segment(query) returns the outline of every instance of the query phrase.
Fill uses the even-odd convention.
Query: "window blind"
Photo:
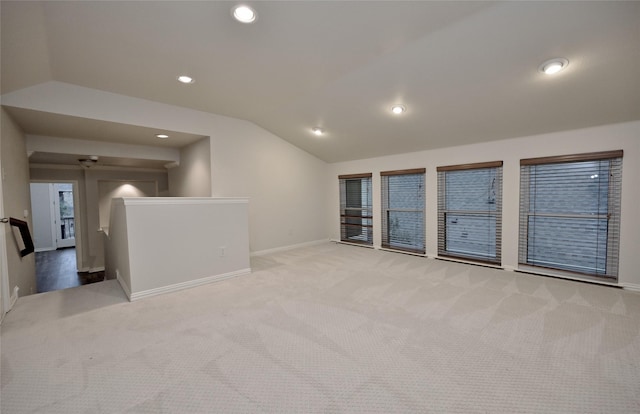
[[[622,159],[622,151],[606,152],[521,160],[520,219],[519,264],[563,270],[602,278],[617,279],[618,269]]]
[[[372,185],[371,181],[372,173],[365,174],[343,175],[339,176],[340,196],[340,212],[341,234],[341,241],[371,245],[373,244],[372,229],[372,194],[371,189]]]
[[[494,162],[437,167],[438,181],[438,254],[442,256],[450,256],[492,263],[501,264],[502,194],[502,161]]]
[[[424,221],[425,199],[424,178],[426,169],[412,169],[408,170],[381,172],[382,212],[382,247],[425,254],[425,225]]]

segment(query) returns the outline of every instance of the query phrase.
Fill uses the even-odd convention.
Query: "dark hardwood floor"
[[[77,272],[76,259],[76,248],[65,248],[56,250],[35,253],[36,265],[37,291],[40,293],[57,290],[75,287],[104,280],[104,272],[97,272],[93,273],[83,272]]]

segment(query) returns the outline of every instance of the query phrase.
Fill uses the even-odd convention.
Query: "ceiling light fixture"
[[[78,161],[80,164],[82,166],[86,168],[90,168],[91,166],[96,165],[97,161],[97,157],[93,156],[89,158],[78,159]]]
[[[169,135],[165,134],[156,134],[156,137],[161,139],[165,139],[169,138]]]
[[[391,107],[391,111],[396,115],[401,114],[406,111],[406,107],[403,105],[399,105],[399,104]]]
[[[257,18],[257,14],[254,9],[249,6],[245,5],[236,5],[232,10],[233,17],[238,21],[242,23],[253,23]]]
[[[185,75],[181,75],[177,77],[177,79],[178,81],[184,84],[190,84],[194,83],[194,79],[192,77]]]
[[[556,58],[545,61],[539,67],[539,72],[549,75],[555,74],[563,70],[568,66],[569,62],[566,58]]]
[[[314,127],[313,129],[312,127],[312,131],[315,135],[319,136],[323,134],[324,132],[322,128],[318,127]]]

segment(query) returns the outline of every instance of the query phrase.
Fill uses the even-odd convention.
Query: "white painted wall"
[[[503,160],[503,213],[502,246],[503,268],[512,269],[518,268],[519,184],[519,159],[610,150],[624,150],[623,165],[620,268],[619,284],[633,288],[640,288],[640,254],[640,186],[638,180],[640,176],[640,122],[631,122],[569,131],[463,146],[340,163],[331,164],[326,182],[327,200],[325,213],[330,224],[331,238],[340,240],[338,175],[369,172],[373,173],[374,246],[381,245],[380,171],[427,167],[425,186],[426,194],[426,251],[429,256],[437,256],[437,183],[436,166]]]
[[[30,229],[34,228],[31,221],[31,205],[29,184],[30,180],[29,173],[29,168],[24,136],[23,132],[2,107],[0,125],[0,156],[2,160],[2,178],[3,182],[2,193],[5,217],[13,217],[27,221]],[[21,258],[18,245],[12,231],[12,227],[8,225],[1,225],[0,230],[5,233],[7,263],[9,286],[9,293],[14,300],[17,287],[19,296],[29,295],[36,292],[35,259],[33,253]],[[29,217],[23,217],[26,210]]]
[[[31,183],[30,187],[32,211],[33,235],[32,234],[35,250],[36,252],[56,249],[56,242],[54,236],[52,224],[54,220],[52,212],[52,185],[48,183]]]
[[[123,198],[112,200],[109,225],[104,234],[105,258],[105,275],[107,279],[118,279],[129,298],[131,294],[131,285],[129,253],[127,230],[126,212]]]
[[[247,199],[183,198],[123,198],[114,200],[110,231],[107,241],[108,263],[107,275],[119,274],[120,281],[131,300],[206,283],[244,273],[250,272],[249,253],[248,207]]]
[[[32,152],[39,152],[63,154],[75,154],[79,156],[85,156],[89,154],[102,157],[129,158],[143,160],[156,160],[179,163],[180,159],[180,152],[177,148],[160,147],[114,143],[58,137],[31,135],[26,135],[26,141],[27,151]]]
[[[190,145],[183,147],[180,151],[180,165],[169,169],[168,173],[169,181],[169,195],[175,197],[211,197],[211,159],[210,138],[206,137]]]
[[[250,122],[213,114],[52,81],[2,95],[4,104],[23,108],[180,132],[185,132],[210,137],[211,195],[215,197],[250,197],[250,210],[249,214],[251,233],[250,245],[253,252],[324,239],[328,237],[327,221],[318,218],[325,217],[325,194],[317,189],[325,180],[327,164]]]
[[[79,208],[75,214],[80,216],[76,228],[76,239],[80,233],[80,242],[77,246],[78,258],[78,267],[80,271],[92,271],[101,270],[105,267],[103,238],[99,230],[101,226],[100,219],[100,208],[99,181],[106,181],[116,182],[120,185],[129,182],[155,182],[157,189],[157,195],[166,194],[168,190],[168,180],[166,172],[119,170],[102,169],[98,168],[84,169],[78,167],[64,168],[32,168],[30,169],[31,179],[35,181],[59,181],[63,182],[74,181],[78,182],[78,202]]]
[[[102,228],[109,226],[111,207],[112,200],[116,198],[131,197],[154,197],[158,196],[157,181],[138,181],[128,180],[124,181],[102,180],[98,180],[98,187],[99,221],[99,226]]]
[[[327,164],[272,134],[253,124],[245,123],[242,127],[223,138],[217,137],[212,138],[213,195],[217,197],[230,197],[234,196],[249,197],[250,204],[251,251],[255,253],[279,247],[326,239],[328,239],[328,229],[324,220],[325,214],[326,196],[319,186],[324,180]]]

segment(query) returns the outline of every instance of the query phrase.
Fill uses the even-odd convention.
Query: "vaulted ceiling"
[[[230,9],[239,2],[140,1],[4,2],[0,3],[1,19],[1,88],[2,94],[52,80],[248,120],[328,162],[333,162],[516,137],[640,119],[640,2],[535,2],[298,1],[249,1],[259,17],[252,25],[234,21]],[[16,117],[26,133],[47,134],[46,124],[56,136],[73,127],[73,120],[22,111]],[[557,57],[569,59],[567,69],[551,77],[537,70],[543,61]],[[196,78],[194,84],[182,85],[175,80],[182,73]],[[394,116],[389,108],[396,103],[406,106],[406,113]],[[100,139],[123,142],[126,132],[119,138],[109,133]],[[312,134],[311,127],[321,127],[326,133],[319,137]]]

